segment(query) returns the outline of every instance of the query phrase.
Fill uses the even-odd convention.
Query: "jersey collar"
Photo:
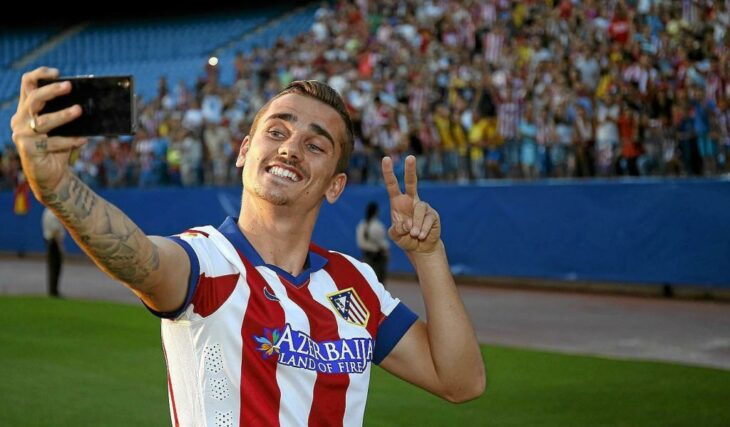
[[[228,216],[218,229],[233,245],[242,254],[256,267],[260,266],[264,266],[272,270],[295,286],[302,286],[306,284],[311,274],[325,267],[327,263],[327,259],[313,251],[310,246],[306,261],[306,268],[298,276],[294,276],[288,272],[275,265],[266,264],[253,246],[246,238],[237,225],[238,218]]]

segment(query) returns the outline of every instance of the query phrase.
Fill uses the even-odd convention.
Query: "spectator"
[[[611,173],[614,162],[614,153],[617,148],[619,141],[619,135],[617,123],[620,111],[619,106],[615,104],[613,96],[609,94],[605,99],[600,101],[597,112],[596,163],[598,173],[602,176],[607,176]]]
[[[624,101],[621,105],[617,125],[619,133],[620,147],[620,157],[617,163],[618,172],[621,175],[639,176],[638,163],[638,159],[641,154],[641,148],[638,143],[638,126],[637,113],[629,108],[628,104]]]
[[[389,256],[389,242],[387,238],[386,229],[384,225],[378,218],[378,204],[375,202],[369,202],[366,208],[365,216],[358,224],[356,230],[356,236],[357,244],[363,255],[363,261],[370,265],[374,270],[379,281],[384,284],[386,283],[387,267]]]
[[[63,243],[66,232],[62,224],[51,210],[47,207],[43,209],[42,220],[42,226],[43,236],[46,243],[47,252],[46,256],[47,260],[47,276],[48,294],[52,297],[60,297],[59,288],[60,276],[62,268],[63,258]]]
[[[596,130],[593,119],[589,117],[584,105],[578,104],[577,109],[578,114],[575,119],[575,131],[573,139],[573,149],[575,153],[575,176],[585,178],[595,176],[596,172],[595,165],[595,158]]]
[[[522,176],[529,179],[536,179],[539,175],[537,164],[537,144],[536,140],[537,134],[537,126],[534,117],[532,104],[527,103],[524,114],[519,125],[519,133],[521,141],[521,151],[520,156],[521,162]]]

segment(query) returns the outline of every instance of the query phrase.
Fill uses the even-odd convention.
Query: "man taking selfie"
[[[58,82],[38,88],[37,79],[57,78],[58,70],[43,67],[23,75],[18,109],[12,120],[13,138],[35,197],[57,214],[74,239],[104,272],[128,286],[151,311],[162,318],[162,340],[169,374],[168,391],[173,425],[362,425],[372,363],[405,380],[451,402],[463,402],[481,396],[487,380],[476,337],[449,270],[438,213],[418,196],[415,157],[405,159],[405,192],[401,191],[390,157],[382,159],[382,169],[389,198],[392,223],[388,236],[406,253],[417,272],[427,313],[424,321],[382,287],[371,267],[349,256],[324,249],[310,241],[322,202],[334,203],[346,187],[345,169],[353,146],[352,123],[341,98],[331,87],[316,81],[295,81],[261,108],[241,146],[236,164],[243,169],[243,193],[239,218],[228,217],[219,227],[195,227],[173,237],[147,236],[123,212],[100,197],[68,170],[69,151],[86,143],[82,138],[47,136],[48,131],[80,116],[78,105],[48,114],[37,115],[47,101],[67,93],[71,86]]]

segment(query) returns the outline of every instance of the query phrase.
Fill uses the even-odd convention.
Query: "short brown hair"
[[[345,104],[338,92],[328,85],[322,82],[314,80],[300,80],[291,82],[289,85],[268,101],[257,113],[253,121],[250,132],[251,137],[255,132],[259,119],[268,109],[269,105],[276,99],[286,94],[293,93],[313,98],[333,108],[340,116],[343,120],[345,127],[345,140],[342,146],[342,152],[338,160],[336,173],[341,173],[346,171],[353,148],[354,144],[354,134],[352,121]]]

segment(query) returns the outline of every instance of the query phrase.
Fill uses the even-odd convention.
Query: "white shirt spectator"
[[[374,252],[378,252],[382,250],[387,251],[389,247],[389,242],[386,236],[386,230],[382,222],[376,218],[374,218],[368,222],[361,220],[356,229],[356,234],[357,244],[360,249],[364,251]],[[367,239],[364,235],[367,228]]]
[[[350,89],[347,94],[346,98],[348,102],[351,106],[357,110],[362,110],[365,105],[367,101],[367,97],[363,95],[361,91],[357,89]]]
[[[430,0],[428,0],[422,6],[417,9],[416,16],[419,22],[423,24],[432,22],[443,16],[443,8],[437,4]]]
[[[571,145],[573,137],[573,126],[569,123],[561,121],[557,123],[555,129],[557,138],[559,143],[565,146]]]
[[[600,78],[600,65],[595,57],[591,56],[579,55],[575,62],[575,68],[580,72],[581,82],[587,87],[592,90],[595,90]]]
[[[403,38],[407,40],[410,45],[414,47],[418,47],[420,45],[421,39],[416,28],[412,24],[407,23],[397,26],[396,30]]]
[[[611,144],[617,144],[619,139],[618,134],[618,129],[616,124],[619,114],[619,107],[615,104],[609,106],[604,103],[600,103],[598,107],[597,116],[598,121],[597,136],[597,144],[600,146],[607,146]]]
[[[47,208],[45,208],[42,215],[42,224],[43,238],[48,241],[48,240],[55,239],[59,246],[62,247],[64,238],[66,233],[65,229],[62,224],[51,210]]]
[[[192,135],[187,135],[183,140],[181,144],[182,154],[180,167],[181,169],[181,177],[183,185],[188,186],[196,184],[197,180],[196,171],[201,165],[203,158],[203,149],[202,142]]]
[[[201,107],[203,117],[207,123],[213,123],[217,124],[221,122],[223,110],[223,102],[220,96],[213,94],[207,94],[203,99]]]
[[[347,80],[341,74],[337,74],[330,77],[327,83],[340,94],[344,94],[348,86]]]
[[[648,14],[650,10],[653,2],[652,0],[639,0],[637,5],[637,9],[638,13],[643,15]]]
[[[592,22],[597,31],[596,31],[599,36],[601,36],[601,39],[604,39],[610,24],[609,20],[602,16],[597,16]]]
[[[190,130],[197,131],[202,127],[203,121],[203,116],[202,111],[198,108],[191,108],[186,111],[183,117],[182,123],[184,127]]]
[[[716,43],[721,44],[725,37],[726,32],[728,27],[730,27],[730,12],[727,8],[726,10],[718,11],[716,15],[716,19],[714,23],[714,38]]]
[[[376,37],[377,41],[385,45],[387,45],[391,38],[392,34],[392,27],[386,22],[381,25],[378,29],[376,33]]]
[[[317,21],[312,25],[311,30],[313,34],[316,41],[321,42],[326,40],[328,36],[328,30],[325,24],[321,21]]]

